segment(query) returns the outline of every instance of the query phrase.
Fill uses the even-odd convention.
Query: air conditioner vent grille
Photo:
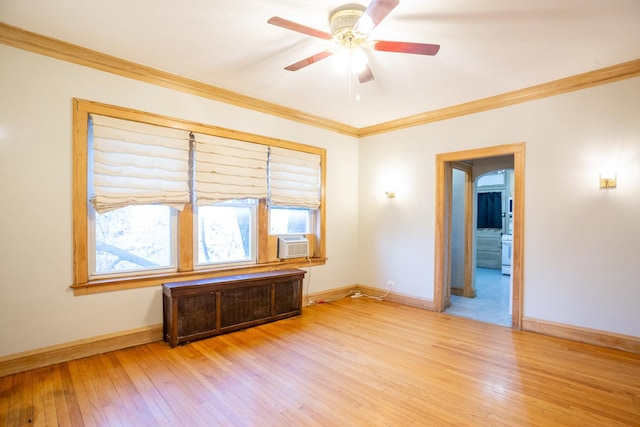
[[[283,259],[303,257],[309,257],[309,242],[307,238],[300,236],[283,236],[278,238],[278,258]]]

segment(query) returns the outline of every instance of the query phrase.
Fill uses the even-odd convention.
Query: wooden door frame
[[[434,311],[442,312],[446,307],[446,290],[449,279],[451,228],[450,214],[451,204],[451,163],[474,159],[512,155],[514,159],[513,229],[512,248],[512,269],[511,273],[513,285],[512,306],[512,328],[517,329],[522,329],[523,304],[524,216],[524,186],[525,142],[440,154],[436,154],[436,209],[434,271]]]
[[[463,162],[447,162],[447,169],[446,174],[451,176],[452,181],[452,170],[456,169],[465,173],[464,193],[464,245],[463,249],[464,255],[463,278],[463,285],[462,292],[458,295],[471,298],[475,296],[475,290],[473,278],[473,261],[472,263],[474,238],[473,233],[473,199],[474,195],[473,186],[473,170],[470,164]],[[445,299],[445,307],[449,305],[451,289],[451,279],[450,272],[447,276],[448,284]],[[448,228],[451,233],[452,227],[452,216],[448,214]],[[448,213],[452,211],[452,201],[449,197]],[[448,272],[451,268],[451,260],[448,256]]]

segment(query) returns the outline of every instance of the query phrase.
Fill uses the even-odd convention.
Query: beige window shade
[[[195,192],[196,204],[200,206],[212,204],[235,199],[245,199],[249,198],[262,199],[267,197],[267,173],[268,147],[263,145],[201,134],[195,134],[196,145],[195,152]]]
[[[276,206],[303,207],[317,209],[320,205],[321,172],[320,155],[274,147],[270,147],[270,156],[269,187],[270,192],[269,205]]]
[[[91,151],[93,158],[92,192],[91,201],[97,212],[102,213],[131,205],[160,204],[180,209],[190,201],[189,178],[189,133],[185,131],[97,115],[92,115],[93,147]]]

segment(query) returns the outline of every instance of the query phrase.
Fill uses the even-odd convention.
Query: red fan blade
[[[331,40],[332,36],[328,33],[287,20],[283,18],[277,17],[274,16],[267,21],[270,24],[294,31],[304,34],[323,39],[327,40]]]
[[[311,56],[286,67],[285,66],[285,70],[292,71],[296,71],[300,69],[330,56],[334,53],[330,49]]]
[[[376,41],[374,45],[374,50],[381,51],[427,55],[434,55],[440,50],[440,45],[434,44],[430,44],[406,42],[384,41]]]
[[[354,27],[356,31],[362,34],[367,34],[372,30],[399,4],[399,0],[373,0],[369,5]]]
[[[374,80],[374,77],[370,68],[367,64],[364,70],[359,73],[358,78],[359,82],[361,83],[365,83]]]

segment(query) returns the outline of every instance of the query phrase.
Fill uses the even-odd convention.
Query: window
[[[294,234],[312,234],[317,210],[320,205],[321,173],[320,167],[322,159],[316,154],[303,152],[276,147],[271,147],[269,153],[269,172],[268,176],[269,190],[269,233],[273,235]]]
[[[324,199],[325,150],[299,144],[86,101],[74,100],[74,294],[80,294],[156,285],[169,281],[197,279],[225,274],[308,266],[308,259],[277,259],[277,236],[283,234],[304,234],[310,241],[312,266],[325,263],[324,226]]]
[[[311,218],[314,211],[310,209],[296,208],[272,207],[269,211],[269,233],[273,235],[300,234],[308,234],[312,233],[311,226],[312,222]]]
[[[221,263],[240,263],[255,262],[255,246],[256,200],[250,199],[220,203],[214,205],[198,207],[196,214],[196,236],[198,256],[196,261],[199,266]]]
[[[87,177],[90,224],[89,245],[90,275],[94,277],[139,272],[176,270],[176,249],[177,244],[175,208],[182,208],[189,200],[189,134],[185,131],[98,115],[88,116],[87,144],[88,148],[87,167],[89,172]]]
[[[92,261],[92,276],[117,274],[127,272],[154,270],[176,270],[176,255],[174,249],[176,245],[176,216],[169,207],[158,205],[137,205],[125,207],[102,214],[98,214],[92,209],[93,216],[90,222],[92,233],[92,249],[90,253]]]

